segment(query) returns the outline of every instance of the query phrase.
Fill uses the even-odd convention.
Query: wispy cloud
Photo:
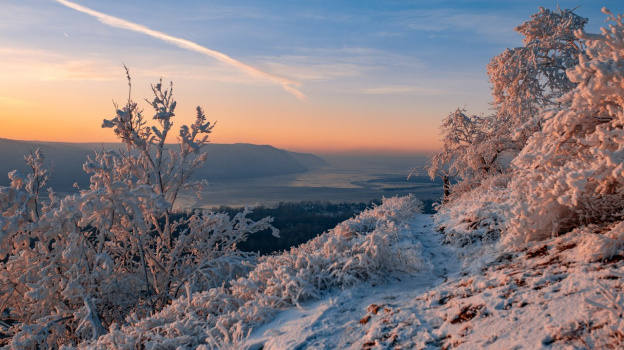
[[[103,58],[99,55],[82,55],[77,59],[75,55],[40,49],[13,47],[0,47],[0,56],[2,60],[0,67],[0,74],[3,78],[17,81],[26,80],[43,82],[70,81],[117,81],[123,74],[123,67],[118,62]],[[169,60],[149,60],[139,67],[132,68],[132,77],[151,79],[155,76],[172,77],[179,79],[195,80],[261,86],[266,81],[257,79],[249,79],[248,75],[235,73],[224,69],[222,64],[207,65],[192,59],[184,64],[162,63],[166,62],[174,62],[173,58]]]
[[[29,105],[34,104],[33,102],[28,101],[11,97],[7,96],[4,96],[0,95],[0,105],[5,106]]]
[[[360,90],[361,93],[373,95],[415,95],[430,96],[439,95],[443,93],[439,89],[416,86],[394,85],[396,86],[384,86],[369,88],[365,88]]]
[[[287,74],[287,75],[305,82],[313,82],[328,81],[341,78],[352,77],[356,77],[362,75],[366,68],[357,64],[342,62],[326,62],[318,60],[314,63],[306,57],[283,56],[281,57],[271,57],[263,64],[273,70],[278,70]]]
[[[385,37],[389,38],[394,37],[400,37],[404,35],[404,33],[398,32],[391,32],[385,31],[381,31],[374,34],[374,35],[378,37]]]
[[[361,77],[376,72],[385,72],[399,67],[404,70],[411,71],[422,70],[426,65],[416,58],[381,50],[361,47],[323,48],[297,47],[291,50],[293,54],[280,56],[261,57],[257,60],[265,67],[282,72],[288,76],[301,81],[327,81],[346,78]]]
[[[241,62],[223,53],[209,49],[194,42],[151,29],[147,27],[96,11],[69,1],[63,0],[54,0],[67,7],[94,17],[103,23],[116,28],[125,29],[144,34],[172,44],[184,49],[196,52],[214,58],[239,70],[251,76],[265,80],[280,85],[286,91],[292,94],[301,100],[305,100],[306,96],[302,92],[298,90],[300,83],[275,75],[260,70],[254,67]]]
[[[119,65],[110,63],[109,61],[98,58],[92,58],[84,57],[78,60],[72,57],[53,52],[40,49],[33,49],[13,47],[1,47],[0,54],[3,60],[0,72],[4,78],[28,79],[38,81],[54,81],[75,80],[106,81],[117,80],[122,72]]]
[[[508,43],[518,39],[518,36],[513,32],[514,25],[510,25],[510,23],[522,24],[522,20],[508,17],[494,13],[486,13],[464,9],[460,10],[456,9],[435,9],[431,10],[412,10],[401,12],[398,16],[398,22],[406,27],[411,29],[432,32],[443,32],[451,30],[460,31],[478,35],[478,38],[493,42],[501,42]]]

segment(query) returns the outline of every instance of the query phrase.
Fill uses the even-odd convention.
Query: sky
[[[123,64],[129,68],[132,79],[132,96],[151,117],[151,107],[143,100],[152,98],[150,84],[173,81],[174,96],[178,103],[174,120],[176,126],[192,123],[197,105],[203,107],[209,120],[218,122],[211,136],[212,142],[268,144],[289,150],[317,153],[407,154],[432,152],[440,147],[439,125],[445,115],[459,107],[473,114],[490,114],[490,90],[485,69],[488,62],[504,50],[522,45],[522,36],[513,30],[541,7],[579,8],[574,12],[589,19],[588,31],[598,33],[606,17],[600,10],[605,6],[615,13],[624,13],[624,3],[619,0],[542,1],[522,0],[492,1],[453,0],[429,1],[370,1],[304,0],[297,1],[119,0],[0,0],[0,138],[68,142],[112,142],[117,140],[111,129],[101,129],[102,119],[114,117],[114,103],[124,105],[129,92]]]

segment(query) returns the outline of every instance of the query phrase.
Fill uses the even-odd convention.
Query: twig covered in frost
[[[210,349],[232,346],[252,329],[271,320],[279,310],[295,306],[304,301],[320,297],[324,291],[333,288],[345,288],[367,281],[382,281],[393,274],[402,273],[414,273],[430,268],[423,259],[417,246],[404,244],[406,240],[412,242],[407,224],[422,208],[422,203],[412,196],[385,198],[382,204],[340,224],[334,229],[300,246],[278,255],[268,256],[260,258],[257,265],[244,277],[231,281],[229,286],[224,286],[193,294],[191,301],[184,297],[174,300],[172,304],[153,316],[137,320],[102,337],[96,342],[85,345],[84,349],[95,349],[113,346],[132,346],[139,343],[149,349],[155,349],[167,344],[174,346],[181,344],[190,348],[199,347]]]
[[[96,152],[82,167],[91,175],[89,188],[61,198],[51,192],[48,200],[40,201],[39,195],[49,176],[42,152],[38,150],[25,158],[33,173],[26,175],[10,172],[11,186],[0,188],[0,251],[4,260],[0,265],[0,293],[3,297],[1,311],[8,310],[11,318],[18,320],[9,346],[14,349],[57,348],[63,345],[77,345],[86,340],[93,340],[115,329],[129,319],[139,319],[165,308],[176,298],[181,287],[186,285],[190,293],[224,285],[250,271],[255,255],[237,251],[237,245],[254,232],[272,228],[270,217],[254,222],[246,217],[252,210],[246,209],[231,219],[228,215],[203,211],[188,213],[174,213],[172,209],[180,191],[186,189],[200,190],[203,183],[190,181],[193,171],[204,164],[207,155],[202,150],[214,125],[207,121],[203,110],[198,106],[196,120],[190,127],[182,126],[178,135],[179,149],[166,142],[173,125],[176,103],[172,95],[172,87],[163,90],[162,81],[152,87],[155,126],[149,126],[137,104],[129,97],[125,106],[117,109],[114,118],[103,122],[103,127],[112,129],[126,145],[126,150]],[[126,67],[129,88],[131,92],[131,80]]]

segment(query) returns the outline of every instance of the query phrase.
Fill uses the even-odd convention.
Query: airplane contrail
[[[214,58],[222,62],[234,67],[243,72],[252,76],[268,80],[274,83],[281,85],[284,90],[292,94],[300,100],[305,100],[306,96],[296,88],[302,84],[297,82],[262,71],[256,68],[241,62],[220,52],[212,50],[188,40],[172,36],[162,32],[151,29],[145,26],[102,13],[66,0],[53,0],[67,7],[94,17],[103,23],[113,27],[135,31],[164,41],[175,45],[181,48],[197,52]]]

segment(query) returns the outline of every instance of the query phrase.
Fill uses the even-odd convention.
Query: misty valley
[[[273,226],[280,231],[280,238],[272,238],[270,229],[255,233],[239,244],[240,250],[265,254],[287,250],[317,236],[365,210],[381,203],[382,198],[414,194],[425,203],[424,213],[434,213],[433,204],[442,196],[442,182],[438,179],[432,181],[424,171],[408,176],[414,167],[423,169],[428,159],[427,155],[400,156],[325,155],[319,156],[282,150],[269,146],[260,146],[248,144],[208,144],[207,149],[208,157],[203,167],[196,170],[193,179],[209,181],[199,197],[191,191],[181,192],[176,203],[177,209],[186,212],[202,209],[225,213],[232,217],[246,206],[252,207],[252,213],[247,216],[255,221],[268,216],[274,219]],[[15,158],[15,154],[28,154],[37,148],[44,152],[46,162],[52,164],[49,185],[59,193],[70,194],[89,186],[89,176],[82,168],[86,159],[98,150],[123,150],[124,144],[89,144],[22,141],[0,139],[0,158],[7,160],[0,164],[0,173],[8,173],[14,169],[27,173],[29,167],[20,156]],[[0,178],[0,186],[9,186],[9,178]]]

